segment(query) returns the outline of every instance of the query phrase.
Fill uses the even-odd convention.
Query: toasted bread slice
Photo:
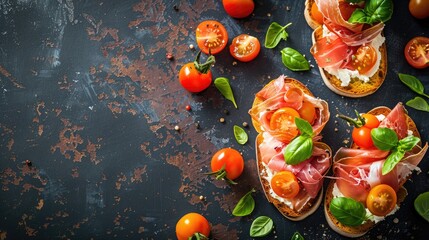
[[[263,140],[262,132],[257,137],[255,142],[257,167],[258,172],[258,176],[265,194],[267,200],[275,206],[283,216],[290,220],[295,221],[299,221],[304,219],[310,215],[315,212],[320,205],[322,201],[323,195],[323,186],[320,190],[316,198],[310,199],[303,208],[299,211],[293,209],[270,194],[271,189],[270,182],[265,178],[267,175],[266,168],[261,160],[262,158],[260,155],[259,146]],[[331,157],[332,155],[332,151],[329,146],[324,143],[320,142],[315,142],[314,144],[328,152]]]
[[[342,235],[348,237],[358,237],[362,236],[368,232],[372,228],[377,224],[368,220],[364,224],[357,226],[348,226],[341,223],[335,218],[329,210],[330,204],[333,198],[333,194],[332,194],[335,182],[335,180],[331,180],[329,184],[325,195],[324,206],[325,217],[329,225],[333,230]],[[366,113],[375,115],[381,115],[387,116],[391,112],[390,108],[383,106],[374,108]],[[413,131],[413,135],[420,138],[420,135],[417,129],[415,122],[406,114],[408,129]],[[407,195],[407,191],[403,186],[397,191],[397,203],[398,207],[404,200]],[[359,148],[355,143],[351,143],[351,148]],[[402,185],[412,176],[410,174],[409,177],[399,184]],[[421,142],[419,144],[421,147]]]
[[[299,88],[306,94],[311,95],[309,96],[314,96],[311,92],[304,84],[297,80],[292,78],[285,77],[284,79],[285,83],[291,84]],[[252,123],[255,129],[258,133],[261,133],[262,131],[260,124],[260,123],[252,118]],[[257,97],[256,96],[253,102],[252,107],[264,101],[265,100]],[[267,84],[262,88],[265,88],[274,83],[275,80],[272,80]]]
[[[306,0],[305,3],[304,15],[305,19],[310,27],[313,29],[315,29],[322,25],[313,19],[311,11],[312,6],[315,1],[313,0]]]
[[[384,81],[387,74],[387,56],[386,43],[384,42],[378,50],[380,51],[381,55],[381,59],[379,68],[372,77],[370,77],[368,82],[364,82],[357,78],[352,78],[348,86],[341,86],[341,80],[335,76],[329,73],[323,68],[319,67],[319,71],[324,82],[327,87],[334,92],[340,95],[353,98],[357,98],[366,96],[372,94],[377,91]],[[318,27],[318,28],[314,30],[312,36],[313,44],[322,37],[323,33],[322,27]]]

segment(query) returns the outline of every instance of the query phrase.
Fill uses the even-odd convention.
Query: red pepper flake
[[[190,105],[186,105],[186,107],[185,107],[187,111],[191,111],[192,110]]]
[[[171,54],[173,53],[166,53],[166,58],[169,60],[173,60],[174,58],[175,57]]]

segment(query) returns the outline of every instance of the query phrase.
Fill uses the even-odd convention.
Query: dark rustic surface
[[[344,145],[350,134],[346,125],[334,117],[336,113],[352,114],[354,109],[365,111],[379,105],[393,106],[400,101],[404,102],[416,96],[397,77],[398,72],[411,74],[420,78],[429,90],[428,70],[414,70],[405,61],[402,49],[411,37],[419,35],[429,36],[429,23],[412,18],[407,9],[407,1],[396,1],[393,19],[386,24],[385,35],[387,40],[389,69],[385,83],[375,94],[359,99],[344,98],[329,91],[323,84],[317,68],[297,74],[286,69],[281,62],[280,50],[287,46],[297,49],[315,64],[309,52],[311,30],[306,24],[303,14],[303,1],[271,1],[257,0],[253,16],[240,20],[232,19],[224,11],[220,0],[197,1],[141,0],[104,1],[62,0],[39,1],[33,0],[0,0],[0,226],[0,239],[175,239],[175,223],[186,212],[201,212],[212,224],[212,238],[217,239],[249,239],[250,224],[257,216],[266,215],[274,219],[275,231],[266,238],[289,239],[296,230],[307,239],[337,239],[342,238],[328,227],[321,207],[310,217],[300,222],[286,221],[275,208],[266,201],[257,178],[253,140],[257,135],[252,127],[246,128],[251,140],[243,146],[234,141],[232,126],[251,121],[248,112],[255,93],[270,80],[282,74],[297,78],[307,85],[313,93],[329,102],[332,117],[323,132],[324,140],[335,150]],[[196,46],[194,30],[200,21],[214,18],[225,25],[231,38],[241,33],[253,34],[263,43],[266,30],[271,22],[293,23],[288,29],[290,38],[274,49],[263,49],[255,61],[233,65],[234,60],[226,50],[219,54],[213,72],[215,77],[224,76],[230,79],[239,108],[235,109],[231,103],[223,98],[214,86],[199,94],[190,94],[178,84],[178,71],[183,64],[194,59],[196,52],[189,49],[190,43]],[[362,239],[419,239],[427,235],[428,224],[414,211],[413,202],[418,194],[429,190],[429,161],[426,156],[420,165],[423,172],[405,184],[410,194],[396,215],[388,217]],[[245,159],[245,170],[235,187],[206,176],[212,154],[222,147],[233,147],[242,152]],[[239,198],[252,188],[257,188],[255,211],[248,217],[233,217],[231,212]],[[409,109],[409,113],[416,121],[424,141],[428,141],[428,114]],[[175,60],[168,60],[165,53],[172,53]],[[193,111],[186,111],[185,105],[190,105]],[[222,117],[226,119],[224,123],[217,121]]]

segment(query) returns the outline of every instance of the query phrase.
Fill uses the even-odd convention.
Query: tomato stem
[[[211,65],[215,63],[215,58],[214,56],[210,54],[210,50],[209,52],[209,56],[204,63],[200,64],[200,61],[201,51],[199,51],[194,62],[194,65],[195,67],[200,73],[205,74],[210,70]]]
[[[189,237],[189,239],[187,240],[194,240],[192,239],[201,240],[205,240],[209,239],[208,237],[201,233],[198,232],[193,235],[194,236]]]
[[[359,128],[365,125],[366,121],[365,122],[365,118],[362,117],[356,109],[355,111],[355,115],[356,113],[357,118],[352,118],[341,114],[337,114],[337,118],[338,117],[346,121],[349,125],[353,125],[354,127]]]
[[[215,175],[216,179],[219,180],[225,180],[229,183],[234,185],[238,184],[238,183],[232,180],[227,177],[227,173],[225,169],[226,166],[224,164],[223,167],[220,169],[216,171],[212,172],[206,173],[206,175]]]

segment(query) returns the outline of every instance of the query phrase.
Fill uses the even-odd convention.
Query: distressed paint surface
[[[293,47],[303,53],[315,64],[309,53],[311,29],[306,25],[303,13],[304,6],[296,1],[255,1],[256,7],[251,17],[240,20],[231,18],[224,12],[221,1],[169,0],[84,1],[80,0],[23,1],[0,0],[0,239],[175,239],[175,223],[187,212],[200,212],[211,222],[213,239],[247,239],[251,223],[258,215],[268,215],[275,221],[275,231],[266,238],[289,239],[296,230],[307,239],[337,239],[341,238],[328,227],[321,208],[313,215],[300,223],[287,221],[265,198],[257,178],[253,141],[257,134],[251,127],[245,128],[250,140],[246,145],[239,145],[234,138],[232,127],[250,121],[247,111],[251,106],[254,94],[272,79],[283,73],[296,78],[307,85],[315,95],[325,99],[330,103],[332,116],[339,112],[346,114],[370,109],[376,105],[394,106],[396,102],[409,100],[414,95],[396,80],[397,71],[427,77],[428,70],[416,71],[408,66],[400,53],[409,36],[417,33],[428,36],[426,23],[419,22],[402,12],[396,12],[385,31],[390,56],[388,80],[376,94],[362,99],[347,99],[334,94],[324,87],[316,67],[305,73],[290,72],[283,66],[279,52],[282,47]],[[198,94],[187,93],[178,83],[178,72],[183,64],[193,60],[197,51],[189,48],[190,43],[197,47],[194,30],[200,21],[214,18],[226,25],[230,38],[244,32],[254,35],[263,43],[266,30],[271,22],[294,23],[288,29],[290,37],[276,49],[263,49],[255,62],[236,63],[226,50],[218,55],[212,74],[229,78],[239,107],[235,109],[213,86]],[[408,183],[409,196],[398,214],[381,223],[362,239],[412,238],[419,239],[426,223],[414,212],[412,201],[420,193],[429,189],[428,162],[425,158],[421,163],[422,174],[413,177],[414,184]],[[210,171],[210,158],[217,150],[224,147],[237,148],[245,157],[245,170],[235,187],[204,174]],[[324,139],[334,150],[346,144],[349,134],[347,126],[333,118],[323,132]],[[252,188],[258,189],[254,195],[257,207],[251,216],[239,218],[232,216],[232,210],[239,199]],[[410,114],[416,121],[425,142],[429,126],[423,113],[411,110]],[[396,9],[406,9],[406,3],[395,3]],[[398,23],[400,18],[409,22],[410,28]],[[393,92],[401,95],[400,99],[391,98]],[[175,59],[167,60],[166,53],[171,53]],[[191,105],[192,111],[185,111],[185,105]]]

